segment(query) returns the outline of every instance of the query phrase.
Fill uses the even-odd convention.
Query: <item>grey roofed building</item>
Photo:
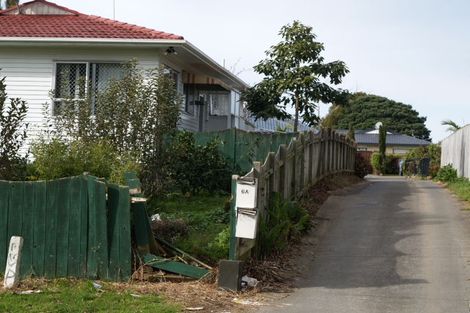
[[[431,142],[411,136],[393,133],[387,133],[386,141],[387,153],[392,154],[406,154],[411,150],[418,147],[422,146],[426,146],[431,144]],[[379,151],[379,133],[375,130],[355,130],[355,140],[357,144],[358,151],[366,151],[375,152]],[[349,130],[336,130],[336,132],[343,134],[347,134]]]

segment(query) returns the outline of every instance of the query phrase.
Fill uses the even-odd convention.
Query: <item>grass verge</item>
[[[447,182],[447,188],[453,193],[461,200],[465,201],[470,202],[470,182],[468,179],[464,178],[459,178],[455,180],[450,182]]]
[[[129,289],[124,290],[117,288],[111,283],[99,283],[103,287],[97,290],[90,281],[63,279],[49,281],[43,280],[33,280],[22,282],[19,289],[8,291],[0,288],[0,312],[154,312],[169,313],[180,312],[181,308],[177,305],[169,303],[164,300],[158,295],[142,294],[136,294]],[[39,293],[25,294],[20,294],[26,290],[31,290],[40,291]]]

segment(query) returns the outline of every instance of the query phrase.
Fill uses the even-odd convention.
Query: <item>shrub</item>
[[[134,170],[138,167],[144,190],[148,195],[156,195],[162,192],[167,179],[166,165],[169,157],[166,142],[176,133],[180,112],[181,98],[177,92],[174,80],[161,67],[145,72],[137,68],[135,62],[130,62],[125,68],[123,79],[111,81],[108,87],[103,92],[96,92],[94,88],[82,102],[67,98],[61,102],[55,115],[51,116],[50,110],[45,111],[49,127],[44,133],[38,145],[44,145],[45,141],[54,145],[43,149],[64,149],[71,162],[78,163],[64,166],[60,165],[64,157],[58,153],[51,154],[56,160],[42,160],[44,164],[50,162],[59,165],[59,169],[52,169],[55,175],[70,172],[86,171],[102,177],[109,177],[116,181],[121,180],[122,173],[128,168]],[[40,170],[41,176],[50,175]],[[80,158],[85,158],[90,161],[86,162]],[[75,151],[78,146],[82,151]]]
[[[455,181],[458,177],[457,172],[457,170],[452,167],[453,166],[449,164],[439,169],[439,170],[436,176],[436,179],[443,182],[451,182]]]
[[[167,165],[173,184],[184,193],[188,193],[196,194],[203,191],[209,192],[224,191],[229,191],[231,170],[227,161],[219,149],[219,142],[215,139],[204,145],[197,145],[193,134],[182,130],[175,138],[171,144],[169,150],[169,155],[171,155],[171,159]]]
[[[54,179],[64,177],[79,175],[87,172],[95,176],[105,178],[115,183],[123,183],[124,172],[131,170],[136,171],[139,167],[137,162],[130,157],[123,155],[119,155],[109,143],[105,141],[88,142],[86,143],[80,140],[72,141],[67,141],[55,138],[49,142],[42,140],[36,141],[32,146],[32,154],[35,160],[32,164],[31,175],[30,179]]]
[[[213,259],[218,260],[227,258],[227,257],[229,253],[230,233],[230,227],[228,226],[225,228],[219,233],[217,235],[208,245],[209,254],[211,255]]]
[[[24,122],[27,111],[27,106],[26,102],[18,98],[11,99],[9,104],[6,103],[7,99],[5,77],[0,79],[0,179],[9,180],[21,180],[25,178],[26,172],[27,156],[20,156],[20,150],[27,138],[27,129],[28,125]]]
[[[381,155],[378,153],[373,153],[371,157],[371,164],[375,173],[380,174],[382,173],[381,168]]]
[[[355,163],[355,175],[361,178],[363,178],[367,175],[372,173],[372,167],[369,160],[359,153],[356,154]]]
[[[428,158],[430,159],[429,175],[434,178],[437,174],[440,168],[441,156],[441,146],[437,144],[432,144],[430,145],[416,148],[412,150],[407,154],[406,159],[410,161],[413,160]]]
[[[311,225],[309,213],[295,202],[283,200],[280,194],[276,193],[273,198],[272,205],[265,216],[260,217],[259,227],[256,250],[257,257],[262,258],[268,256],[273,253],[281,251],[286,248],[291,240],[298,240],[301,234],[310,229]]]
[[[399,170],[399,159],[402,157],[395,155],[386,155],[384,160],[382,163],[382,158],[381,154],[377,153],[373,153],[371,159],[371,164],[375,173],[380,174],[398,174]]]

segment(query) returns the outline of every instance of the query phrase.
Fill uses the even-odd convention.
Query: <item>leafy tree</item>
[[[19,5],[19,0],[6,0],[5,4],[7,9],[15,6]]]
[[[461,128],[458,124],[453,121],[449,119],[441,122],[441,125],[445,126],[449,126],[448,127],[446,130],[446,131],[451,132],[455,132]]]
[[[334,89],[331,85],[337,85],[341,83],[343,78],[349,71],[344,62],[340,61],[326,62],[321,54],[325,48],[323,43],[316,41],[316,36],[313,32],[311,27],[304,25],[297,20],[292,23],[282,27],[279,34],[282,38],[281,42],[271,47],[266,53],[267,58],[261,61],[254,68],[256,72],[265,76],[261,82],[250,88],[242,95],[242,99],[248,103],[247,109],[254,114],[256,118],[265,118],[274,117],[284,119],[293,117],[287,111],[287,107],[293,107],[295,111],[294,124],[294,133],[298,130],[299,119],[300,115],[305,122],[311,125],[318,125],[319,119],[316,113],[317,103],[321,101],[325,103],[336,102],[341,103],[345,95],[344,91]]]
[[[7,102],[8,97],[6,91],[5,77],[0,79],[0,179],[13,180],[24,179],[26,166],[26,157],[20,155],[20,150],[27,138],[27,130],[28,124],[24,122],[27,112],[27,103],[19,98],[10,99],[9,104]]]
[[[409,105],[394,101],[380,96],[372,95],[360,92],[350,95],[348,100],[348,104],[339,108],[334,104],[330,109],[330,113],[323,119],[322,123],[328,123],[331,128],[347,129],[351,122],[354,129],[373,129],[375,124],[380,120],[387,126],[389,131],[408,135],[425,140],[430,140],[430,130],[425,126],[426,117],[421,117],[418,112]]]

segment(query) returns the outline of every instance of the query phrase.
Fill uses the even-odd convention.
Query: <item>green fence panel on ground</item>
[[[246,172],[251,169],[253,161],[261,161],[265,159],[266,155],[270,152],[276,152],[281,144],[287,144],[298,134],[292,133],[284,133],[278,132],[274,133],[266,132],[251,132],[238,129],[230,129],[226,130],[213,132],[203,132],[194,134],[196,143],[201,144],[205,144],[214,139],[220,140],[220,151],[229,159],[233,162],[234,168],[238,167],[242,172]]]
[[[129,187],[108,185],[93,176],[81,176],[49,181],[27,182],[14,182],[0,181],[0,273],[4,272],[10,236],[21,236],[24,240],[20,268],[21,277],[33,276],[50,278],[65,277],[83,277],[118,280],[129,279],[131,272],[131,244]]]

